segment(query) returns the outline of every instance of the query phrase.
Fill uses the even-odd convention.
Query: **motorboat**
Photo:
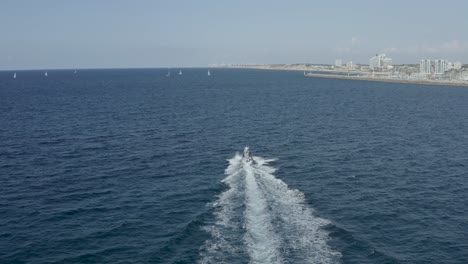
[[[255,163],[255,162],[250,154],[250,150],[249,146],[246,146],[244,149],[243,153],[242,158],[245,162],[250,162]]]

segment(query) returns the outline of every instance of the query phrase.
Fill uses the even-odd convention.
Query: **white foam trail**
[[[342,254],[331,249],[327,242],[329,238],[327,232],[322,228],[330,223],[328,220],[315,216],[312,209],[307,206],[303,193],[295,189],[288,188],[288,185],[281,180],[274,177],[271,173],[275,169],[259,161],[259,165],[254,169],[259,176],[257,177],[259,186],[263,191],[270,205],[272,217],[276,220],[275,225],[277,232],[281,234],[285,245],[284,249],[290,259],[301,260],[307,263],[337,263]],[[262,160],[258,156],[255,160]]]
[[[313,210],[307,206],[303,195],[300,191],[288,188],[287,184],[272,175],[276,170],[267,164],[272,161],[258,157],[253,157],[257,164],[252,166],[242,161],[239,154],[229,160],[230,164],[224,173],[228,175],[223,181],[229,188],[221,194],[215,203],[211,204],[214,208],[215,222],[205,229],[211,234],[211,239],[207,240],[201,250],[199,263],[231,263],[236,260],[244,263],[243,259],[249,259],[249,263],[321,263],[326,264],[339,262],[341,256],[339,252],[334,251],[327,243],[329,238],[323,227],[329,224],[328,220],[315,216]]]
[[[270,214],[267,203],[262,192],[258,187],[253,168],[249,165],[245,163],[246,179],[246,200],[245,221],[246,231],[245,239],[247,246],[247,250],[251,259],[250,263],[282,263],[282,261],[279,250],[279,240],[275,232],[270,218]]]
[[[242,214],[242,209],[244,197],[244,173],[242,169],[239,165],[241,159],[240,155],[236,155],[233,159],[228,160],[230,164],[224,173],[228,175],[222,182],[228,186],[227,190],[221,193],[217,201],[209,205],[215,208],[215,223],[205,228],[211,235],[211,239],[207,240],[202,247],[200,263],[230,263],[228,259],[235,259],[244,254],[242,246],[240,242],[242,239],[242,231],[243,229],[241,220]]]

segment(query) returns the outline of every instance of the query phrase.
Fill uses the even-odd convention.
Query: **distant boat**
[[[14,79],[16,79],[16,71],[13,76]]]
[[[77,72],[77,70],[74,70],[74,74],[78,73]]]
[[[209,70],[208,69],[207,75],[210,76],[211,74]]]
[[[180,70],[178,74],[178,75],[182,75],[182,71]]]
[[[168,71],[168,74],[167,72],[166,77],[170,77],[170,71]]]
[[[48,75],[47,70],[44,75],[46,78]]]

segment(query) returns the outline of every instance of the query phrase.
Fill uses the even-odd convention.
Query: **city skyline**
[[[187,1],[169,2],[143,0],[137,1],[113,1],[112,4],[92,1],[66,2],[49,0],[40,2],[26,1],[5,1],[0,4],[0,32],[2,39],[0,50],[0,70],[89,68],[187,67],[199,67],[219,63],[238,64],[261,63],[312,63],[333,64],[336,59],[357,64],[368,64],[370,58],[376,54],[384,53],[393,59],[394,64],[418,64],[421,60],[442,58],[451,61],[468,62],[468,37],[462,33],[468,22],[463,16],[468,4],[463,1],[453,1],[442,3],[438,1],[426,1],[425,5],[400,1],[380,3],[368,1],[313,3],[309,1],[295,1],[291,3],[280,1],[239,1],[235,3],[219,3],[215,1],[191,2]]]

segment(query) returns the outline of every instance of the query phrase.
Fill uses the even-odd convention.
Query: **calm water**
[[[14,81],[11,72],[0,72],[0,263],[468,263],[468,88],[306,78],[299,72],[213,69],[208,77],[205,69],[185,69],[180,77],[174,69],[170,78],[165,77],[167,70],[104,70],[50,71],[47,78],[39,71],[18,72]],[[248,144],[259,163],[256,167],[239,165],[238,151]]]

